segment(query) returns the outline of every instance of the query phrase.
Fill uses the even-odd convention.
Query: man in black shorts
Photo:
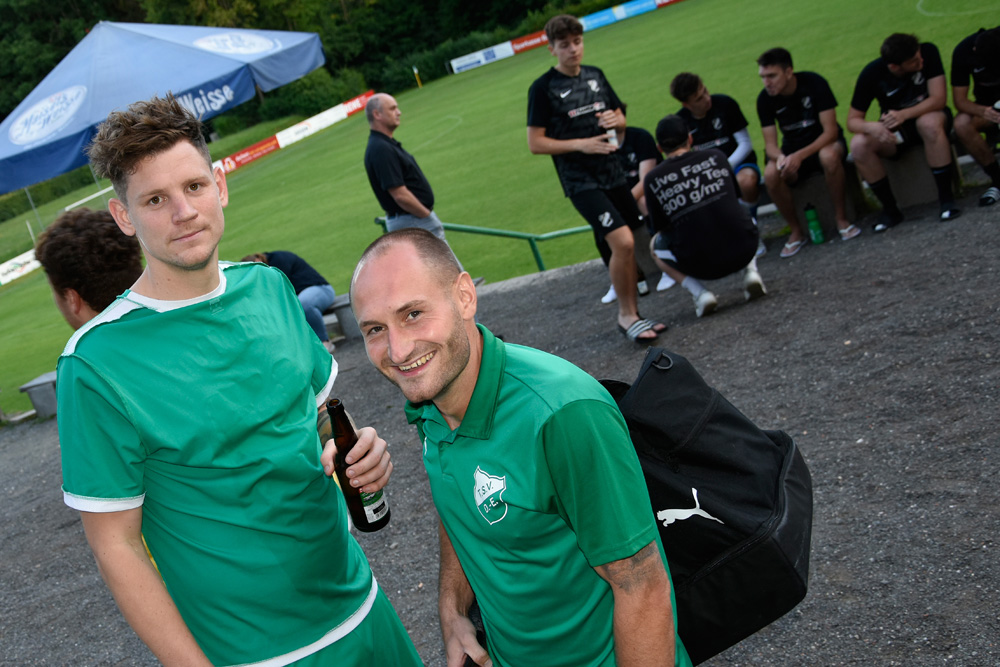
[[[642,183],[645,174],[662,161],[662,156],[652,135],[644,129],[636,127],[628,127],[617,131],[619,150],[615,152],[625,172],[627,185],[637,203],[642,216],[630,222],[630,227],[633,231],[644,224],[644,217],[648,215],[645,202]],[[610,265],[611,250],[600,231],[594,228],[595,244],[606,267]],[[640,296],[646,295],[650,292],[643,273],[637,262],[637,289]],[[601,300],[605,304],[614,302],[618,297],[613,284]]]
[[[666,329],[666,325],[641,318],[638,314],[634,238],[630,226],[641,214],[626,182],[624,170],[614,153],[617,149],[617,131],[626,127],[623,105],[600,69],[583,65],[583,26],[574,16],[560,15],[549,20],[545,27],[550,52],[558,58],[558,64],[536,80],[529,90],[527,128],[528,145],[532,154],[551,154],[565,194],[578,211],[609,245],[612,253],[609,265],[609,274],[618,298],[617,327],[632,341],[651,341]]]
[[[951,70],[952,97],[958,113],[954,121],[955,133],[970,154],[983,169],[992,181],[991,186],[980,196],[979,206],[990,206],[1000,201],[1000,167],[992,148],[1000,139],[1000,56],[1000,26],[987,30],[982,29],[962,40],[953,51]],[[974,101],[969,97],[970,87],[970,76],[974,84]],[[984,132],[990,143],[983,139]]]
[[[900,223],[904,219],[893,194],[881,158],[893,158],[903,149],[922,144],[938,191],[941,221],[947,221],[958,217],[951,186],[951,149],[948,137],[951,121],[943,66],[937,47],[930,43],[920,43],[914,35],[894,33],[883,42],[880,57],[867,65],[858,77],[848,114],[847,127],[854,135],[851,141],[851,151],[859,173],[869,185],[882,205],[882,211],[872,230],[882,232]],[[879,101],[881,112],[879,120],[866,122],[865,115],[874,98]]]
[[[842,131],[836,119],[836,100],[826,80],[815,72],[794,72],[791,55],[785,48],[777,47],[764,52],[758,59],[759,71],[764,87],[757,100],[757,109],[765,142],[766,163],[764,176],[769,195],[789,225],[791,233],[780,254],[783,259],[796,255],[808,239],[796,212],[790,188],[810,174],[821,170],[824,174],[835,212],[836,224],[842,239],[848,240],[857,236],[861,231],[846,218],[844,161],[847,153]],[[783,134],[779,149],[777,127]]]
[[[677,115],[670,115],[661,120],[656,129],[656,140],[667,158],[645,177],[644,186],[652,223],[656,232],[652,244],[653,257],[659,267],[693,295],[697,317],[701,317],[715,311],[718,299],[699,281],[718,279],[743,269],[744,296],[748,301],[767,293],[756,267],[755,255],[758,242],[758,231],[752,217],[739,200],[739,185],[725,153],[714,147],[692,151],[693,141],[686,121]]]

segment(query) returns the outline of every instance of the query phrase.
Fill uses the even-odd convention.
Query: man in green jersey
[[[73,335],[58,362],[58,414],[65,502],[79,512],[102,575],[129,624],[165,665],[421,665],[418,655],[386,597],[380,592],[358,543],[349,535],[344,500],[331,480],[333,441],[323,447],[317,433],[317,410],[332,389],[338,366],[310,329],[288,280],[276,269],[257,264],[231,264],[217,261],[228,191],[223,170],[212,167],[199,122],[168,95],[111,114],[101,126],[88,152],[96,171],[110,178],[117,194],[108,207],[121,231],[138,239],[147,265],[132,287]],[[361,429],[359,443],[348,456],[348,475],[363,491],[374,492],[386,485],[392,468],[384,441],[371,429]]]
[[[537,664],[589,667],[619,665],[690,665],[690,660],[676,636],[671,585],[640,467],[621,414],[610,396],[593,378],[566,361],[540,351],[502,342],[475,321],[477,297],[470,275],[462,270],[447,245],[424,230],[404,229],[380,237],[364,252],[352,279],[352,301],[371,362],[405,394],[407,419],[418,426],[434,501],[441,520],[439,528],[441,560],[439,610],[449,666],[458,666],[468,655],[476,664],[519,666]],[[488,645],[481,647],[467,613],[474,599],[480,604]]]

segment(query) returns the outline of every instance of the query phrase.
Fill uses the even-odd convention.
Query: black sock
[[[872,190],[882,205],[884,212],[893,218],[901,218],[902,214],[899,208],[891,189],[888,177],[887,176],[876,182],[869,184]]]
[[[954,198],[952,193],[951,180],[951,163],[942,167],[935,168],[931,168],[932,173],[938,192],[939,199],[942,210],[949,208],[954,204]]]
[[[983,168],[985,172],[990,178],[994,187],[1000,188],[1000,165],[995,159],[992,163],[984,167]]]

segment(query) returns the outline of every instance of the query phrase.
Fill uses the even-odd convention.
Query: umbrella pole
[[[106,191],[100,189],[100,182],[93,168],[92,164],[88,162],[88,168],[89,168],[95,183],[95,186],[97,186],[99,191],[98,194],[101,194]],[[106,208],[108,208],[108,200],[105,195],[102,199]]]
[[[34,203],[29,191],[28,187],[23,187],[24,190],[27,196],[30,205],[34,213],[40,227],[40,229],[44,229],[44,225],[41,220],[40,216]]]

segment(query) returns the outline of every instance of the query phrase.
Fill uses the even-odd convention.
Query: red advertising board
[[[524,51],[539,47],[547,44],[547,38],[543,30],[527,35],[511,40],[511,44],[515,53],[520,53]]]
[[[374,94],[374,90],[368,90],[367,92],[343,103],[348,117],[364,109],[368,101]]]

